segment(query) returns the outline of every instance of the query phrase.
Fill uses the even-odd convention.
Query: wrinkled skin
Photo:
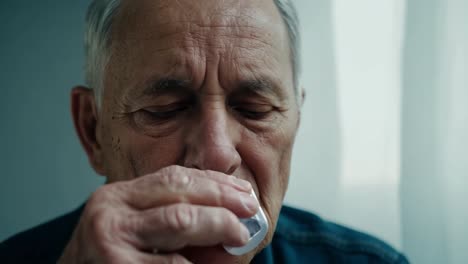
[[[94,169],[107,177],[107,184],[94,193],[89,200],[74,234],[61,259],[62,263],[164,263],[169,260],[180,263],[247,263],[271,240],[287,186],[293,142],[299,123],[299,106],[294,92],[287,31],[272,0],[251,1],[187,0],[172,1],[140,0],[123,2],[113,26],[112,55],[105,73],[102,107],[96,108],[92,91],[84,87],[77,87],[72,92],[72,111],[78,134]],[[252,187],[255,191],[270,223],[270,229],[266,239],[255,251],[239,257],[228,255],[220,244],[239,246],[246,243],[246,231],[237,218],[254,215],[259,205],[248,195]]]

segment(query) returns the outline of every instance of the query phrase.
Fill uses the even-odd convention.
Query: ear
[[[88,88],[79,86],[72,89],[71,94],[71,113],[73,118],[75,129],[82,145],[88,157],[88,159],[91,165],[98,174],[104,175],[103,156],[102,149],[98,141],[97,132],[98,114],[93,91]]]
[[[300,94],[298,100],[298,113],[299,115],[298,120],[296,126],[296,131],[298,130],[301,122],[302,110],[303,105],[305,101],[306,96],[306,92],[304,88],[304,87],[301,86],[300,91],[299,90]]]
[[[299,106],[301,110],[302,108],[306,98],[306,92],[305,88],[301,86],[300,91],[300,99]]]

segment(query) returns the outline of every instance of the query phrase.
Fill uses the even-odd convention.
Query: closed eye
[[[162,106],[158,106],[142,109],[143,112],[153,118],[160,119],[169,119],[174,117],[184,112],[190,108],[190,106],[186,104],[176,105],[171,104],[171,105]]]
[[[273,107],[269,105],[264,105],[258,104],[260,105],[252,104],[248,104],[244,105],[234,106],[231,108],[237,113],[243,117],[254,120],[260,120],[268,118],[270,114],[274,111]]]
[[[175,120],[189,111],[191,107],[191,103],[174,103],[166,105],[158,106],[153,106],[141,109],[133,113],[133,118],[135,123],[140,126],[145,126],[158,125]]]

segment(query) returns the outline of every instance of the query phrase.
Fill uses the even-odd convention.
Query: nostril
[[[236,169],[236,166],[231,166],[227,172],[225,174],[229,175],[233,175]]]
[[[201,170],[203,169],[199,166],[195,164],[187,164],[186,167],[195,169],[200,170]]]

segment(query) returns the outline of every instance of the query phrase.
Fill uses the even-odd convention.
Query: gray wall
[[[103,180],[93,173],[75,135],[69,112],[69,91],[72,86],[83,83],[82,67],[83,63],[82,36],[84,16],[89,1],[61,0],[32,1],[28,0],[1,0],[0,5],[0,77],[1,81],[0,96],[0,137],[2,149],[0,156],[1,179],[0,184],[0,241],[12,234],[70,210],[84,201],[88,195]]]

